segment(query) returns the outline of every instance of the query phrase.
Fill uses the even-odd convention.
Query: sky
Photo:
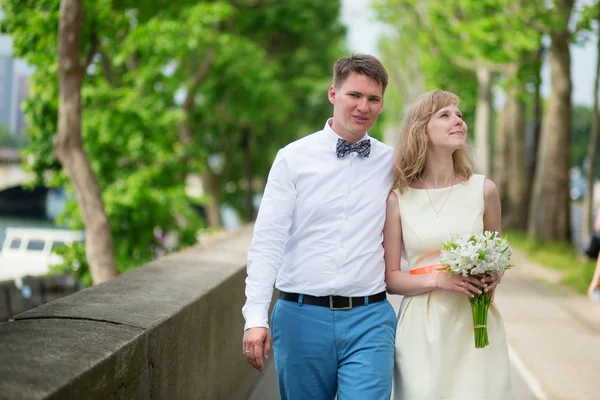
[[[377,38],[384,32],[385,27],[376,21],[374,14],[369,5],[370,0],[342,0],[342,21],[348,28],[348,44],[351,51],[367,53],[379,56],[377,45]],[[573,85],[572,99],[574,104],[582,104],[590,106],[593,104],[593,85],[597,53],[595,39],[591,39],[583,46],[571,45],[571,74]],[[546,62],[542,69],[542,96],[548,96],[550,89],[550,68]]]

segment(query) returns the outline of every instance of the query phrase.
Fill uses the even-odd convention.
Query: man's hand
[[[268,360],[271,347],[271,337],[269,328],[258,327],[256,328],[251,328],[245,331],[243,337],[243,355],[251,366],[260,371],[264,369],[263,357]]]

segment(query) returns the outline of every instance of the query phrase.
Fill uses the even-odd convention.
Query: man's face
[[[334,110],[332,128],[335,132],[347,141],[353,143],[361,139],[364,135],[374,124],[383,108],[383,92],[382,85],[376,82],[370,78],[353,72],[347,78],[343,84],[338,88],[331,86],[328,93],[329,100],[334,106]]]

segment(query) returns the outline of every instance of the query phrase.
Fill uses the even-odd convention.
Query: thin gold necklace
[[[421,178],[420,176],[419,179],[422,183],[424,188],[425,188],[427,196],[429,200],[429,202],[432,208],[436,214],[436,218],[439,218],[439,214],[442,210],[446,203],[449,197],[452,192],[453,188],[456,185],[452,185],[449,192],[444,201],[439,209],[440,210],[436,209],[431,199],[427,188]]]

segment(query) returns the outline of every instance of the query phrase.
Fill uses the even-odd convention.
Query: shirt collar
[[[344,139],[336,133],[332,128],[331,125],[333,121],[333,118],[329,118],[326,122],[323,130],[325,139],[330,147],[335,151],[337,144],[338,139]],[[371,139],[367,132],[364,136],[359,142]]]

